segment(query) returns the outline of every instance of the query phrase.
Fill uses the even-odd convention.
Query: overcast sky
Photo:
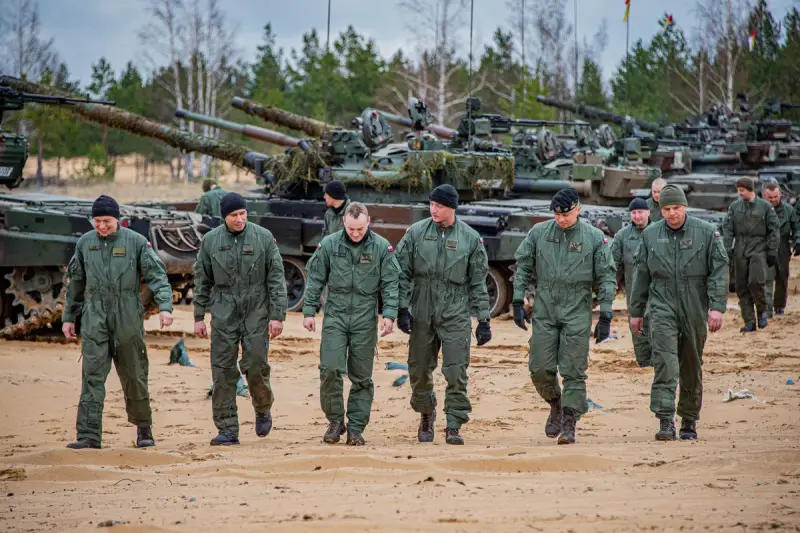
[[[88,83],[92,64],[101,56],[107,57],[117,74],[130,59],[140,66],[144,66],[137,32],[148,24],[147,0],[39,0],[43,37],[54,37],[57,50],[72,72],[84,84]],[[245,60],[252,61],[265,24],[270,21],[279,43],[286,51],[302,46],[302,34],[316,27],[324,44],[328,0],[220,0],[230,22],[238,28],[238,45]],[[415,19],[409,11],[400,8],[396,0],[332,0],[331,41],[351,23],[360,33],[374,38],[382,55],[389,56],[399,48],[413,50],[415,43],[407,25]],[[568,6],[569,19],[573,19],[574,2],[577,1],[578,13],[577,27],[579,40],[591,39],[602,19],[607,19],[609,43],[600,61],[607,80],[625,53],[626,24],[622,21],[625,0],[564,0]],[[632,0],[630,20],[630,44],[640,38],[647,39],[660,29],[658,22],[667,5],[678,25],[683,26],[688,36],[693,34],[696,0]],[[505,7],[505,0],[474,0],[474,52],[478,58],[497,26],[509,27],[510,13]],[[797,0],[768,0],[775,17],[780,19]],[[459,37],[464,46],[468,46],[468,24]]]

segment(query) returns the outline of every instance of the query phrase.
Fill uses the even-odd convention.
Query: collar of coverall
[[[347,204],[349,200],[350,199],[346,196],[344,200],[340,206],[338,207],[334,207],[330,208],[334,211],[335,214],[339,214],[345,207]]]
[[[119,225],[117,231],[111,233],[106,236],[102,236],[98,233],[95,230],[97,237],[103,240],[116,240],[118,236],[119,230]]]
[[[454,216],[453,222],[451,225],[445,226],[441,224],[434,222],[441,230],[446,231],[451,229],[455,227],[458,219],[456,214]],[[432,217],[431,220],[433,220]]]
[[[229,234],[233,236],[237,236],[240,235],[246,231],[248,227],[249,221],[246,221],[244,226],[242,230],[238,232],[232,231],[223,220],[223,224],[225,225],[226,230]]]
[[[368,228],[364,236],[361,241],[357,242],[353,241],[350,237],[346,230],[342,230],[344,235],[344,239],[351,244],[355,246],[359,246],[364,243],[371,239],[371,233],[372,235],[371,229]]]

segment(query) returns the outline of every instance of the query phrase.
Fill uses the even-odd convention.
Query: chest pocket
[[[666,279],[672,279],[674,271],[672,264],[674,256],[674,249],[671,242],[667,238],[666,242],[660,242],[658,247],[650,246],[648,250],[648,268],[651,272],[651,276],[655,278]]]
[[[766,235],[766,228],[764,214],[755,209],[742,212],[742,217],[744,220],[745,235],[752,236],[762,236]]]
[[[232,245],[214,246],[209,253],[211,257],[211,263],[215,284],[222,286],[230,286],[234,284],[237,272],[237,267],[234,249]]]
[[[567,280],[574,282],[593,282],[593,247],[584,244],[580,246],[575,245],[567,247],[566,258],[565,264],[563,270]]]
[[[457,284],[462,285],[468,283],[469,263],[470,250],[468,247],[469,243],[460,241],[456,239],[445,239],[443,249],[441,252],[444,256],[444,277],[451,282]]]
[[[623,243],[623,258],[624,264],[626,271],[633,268],[635,263],[635,256],[639,246],[641,242],[641,239],[626,239]]]
[[[330,255],[330,270],[328,280],[328,286],[333,289],[349,289],[353,284],[353,278],[355,271],[350,251],[345,247],[341,246],[333,250]]]
[[[379,287],[380,270],[379,269],[380,258],[373,247],[367,247],[356,254],[355,261],[353,283],[358,292],[367,295],[373,295],[378,291]]]
[[[684,277],[705,277],[708,272],[706,257],[706,243],[694,241],[689,236],[679,242],[680,255],[681,259],[681,272]]]
[[[415,251],[413,261],[414,272],[416,276],[436,278],[436,263],[439,252],[438,248],[439,244],[439,239],[434,235],[430,235],[416,241]]]
[[[261,284],[264,282],[265,262],[265,254],[263,249],[259,245],[244,243],[240,251],[241,279],[246,280],[248,284],[253,285]]]
[[[110,269],[112,280],[116,282],[121,290],[138,290],[139,286],[139,278],[134,248],[127,246],[117,246],[111,249]]]

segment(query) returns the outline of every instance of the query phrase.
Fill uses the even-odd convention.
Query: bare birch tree
[[[37,0],[6,0],[2,5],[2,24],[6,37],[2,48],[8,51],[8,56],[4,57],[4,62],[9,63],[10,72],[21,79],[39,80],[44,70],[56,71],[58,57],[53,48],[53,39],[45,40],[41,38],[38,5]]]
[[[748,17],[751,7],[749,0],[698,0],[696,6],[700,28],[699,39],[700,49],[706,53],[709,59],[708,78],[710,85],[709,90],[717,100],[726,104],[733,111],[735,78],[738,66],[747,48],[747,32]],[[702,80],[704,76],[698,76]]]
[[[468,0],[401,0],[398,4],[402,9],[415,14],[414,21],[409,25],[409,29],[416,38],[417,64],[414,69],[406,69],[396,73],[409,84],[409,92],[413,92],[428,104],[430,110],[440,124],[445,124],[461,115],[463,111],[452,111],[453,107],[464,104],[469,94],[457,94],[452,85],[453,76],[464,66],[457,61],[455,52],[459,43],[457,36],[465,27],[468,20]],[[392,91],[402,102],[408,98],[396,86]],[[473,93],[481,89],[484,84],[483,80],[472,85]],[[437,70],[433,73],[429,72],[430,65]]]

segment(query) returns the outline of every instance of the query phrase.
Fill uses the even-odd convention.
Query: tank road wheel
[[[20,337],[31,331],[41,328],[59,321],[65,300],[66,292],[65,275],[66,267],[18,267],[4,271],[3,279],[2,312],[3,322],[0,326],[0,337],[7,338]]]
[[[489,298],[490,311],[491,317],[495,317],[505,312],[507,308],[509,295],[508,284],[508,276],[503,275],[501,271],[494,267],[489,266],[486,281]]]
[[[302,309],[304,294],[306,286],[307,276],[305,265],[305,261],[291,257],[283,257],[283,264],[285,275],[287,295],[287,312],[296,312]]]

